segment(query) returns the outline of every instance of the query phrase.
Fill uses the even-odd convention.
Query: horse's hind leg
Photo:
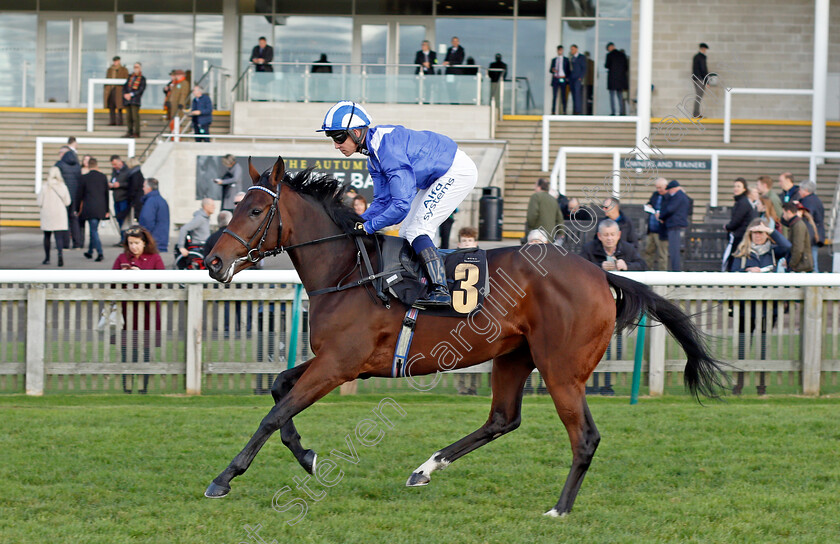
[[[552,516],[561,516],[570,512],[585,475],[589,467],[600,440],[600,435],[595,425],[584,396],[582,383],[554,385],[549,378],[547,384],[557,411],[567,430],[570,440],[573,457],[572,465],[560,497],[554,508],[545,514]]]
[[[431,473],[435,470],[444,468],[457,459],[518,427],[521,420],[521,405],[524,383],[534,367],[527,347],[520,348],[509,354],[494,359],[491,377],[492,394],[493,394],[490,414],[487,421],[481,428],[432,455],[429,460],[415,470],[407,481],[406,486],[421,486],[429,483]]]
[[[291,418],[281,429],[281,439],[283,443],[293,454],[296,459],[305,470],[310,474],[314,474],[314,470],[316,465],[317,455],[312,449],[304,449],[301,444],[300,437]],[[288,393],[309,365],[309,360],[307,362],[287,370],[278,375],[274,383],[271,388],[271,393],[276,404],[280,402]]]

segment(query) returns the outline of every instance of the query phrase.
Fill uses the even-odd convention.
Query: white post
[[[652,396],[662,396],[664,392],[665,370],[665,351],[666,331],[664,326],[660,323],[651,318],[648,323],[650,348],[649,357],[649,394]],[[655,293],[661,296],[667,296],[667,287],[659,285],[652,288]]]
[[[191,395],[201,395],[202,383],[202,350],[203,312],[203,286],[199,284],[192,284],[188,286],[187,307],[186,367],[186,394]]]
[[[559,194],[566,194],[566,172],[567,164],[566,166],[567,156],[565,151],[561,148],[559,152],[558,160],[560,161],[559,186],[558,188]]]
[[[24,61],[22,64],[22,88],[21,103],[21,107],[26,107],[27,89],[27,74],[28,62]]]
[[[724,126],[723,139],[724,143],[729,144],[731,140],[731,91],[729,92],[724,92],[724,97],[725,101],[724,106]]]
[[[817,165],[824,162],[824,158],[816,156],[817,155],[812,155],[809,160],[809,179],[816,183],[817,179]]]
[[[643,139],[648,138],[650,134],[651,99],[652,63],[652,48],[654,0],[640,0],[638,69],[637,106],[636,145],[638,149],[643,149]]]
[[[811,151],[817,153],[825,152],[827,77],[829,41],[829,0],[815,0],[814,52],[813,71],[813,91],[812,118]],[[823,164],[824,158],[820,157],[817,164]],[[816,181],[815,174],[812,174],[812,181]]]
[[[710,206],[715,207],[718,205],[718,193],[719,159],[718,155],[713,153],[711,157],[710,202]]]
[[[542,120],[542,162],[541,171],[548,171],[549,167],[549,136],[550,132],[548,116],[543,115]]]
[[[94,83],[92,78],[88,78],[88,83],[87,108],[87,119],[86,132],[93,132],[94,122],[93,91],[94,87]]]
[[[180,142],[180,136],[179,138],[180,130],[180,114],[176,113],[177,114],[173,117],[174,123],[173,128],[173,132],[175,136],[173,140],[176,142]]]
[[[823,325],[823,287],[808,286],[803,288],[804,294],[802,333],[802,373],[803,395],[819,395],[820,389],[820,383]]]
[[[620,154],[617,152],[613,152],[613,158],[612,171],[613,195],[620,199],[620,185],[621,181],[620,160]]]
[[[43,144],[36,138],[36,146],[35,169],[35,191],[36,195],[40,191],[42,183],[43,169]]]
[[[476,74],[476,88],[477,94],[476,101],[476,105],[479,106],[481,105],[481,81],[482,77],[480,72],[479,70]]]
[[[26,368],[25,387],[27,395],[36,396],[43,396],[45,379],[44,370],[45,338],[45,332],[47,328],[46,313],[46,289],[42,284],[35,286],[30,286],[27,292],[27,308],[26,317],[27,321],[26,340]]]

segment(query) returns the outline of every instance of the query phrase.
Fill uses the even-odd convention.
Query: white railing
[[[88,84],[86,130],[88,132],[93,132],[94,128],[94,85],[117,85],[121,87],[125,84],[126,79],[110,78],[88,78]],[[172,80],[166,79],[146,79],[147,92],[149,86],[164,85],[168,84]],[[144,91],[144,96],[148,98],[152,96]],[[158,99],[149,99],[154,101]]]
[[[27,82],[29,63],[26,61],[22,61],[21,66],[22,71],[21,78],[22,89],[21,98],[21,107],[26,107],[27,99]]]
[[[187,393],[200,394],[204,377],[256,373],[276,373],[286,368],[287,358],[300,362],[309,354],[305,338],[293,349],[292,322],[305,319],[304,308],[292,301],[305,300],[296,271],[246,271],[237,275],[229,288],[212,281],[206,271],[137,271],[1,270],[0,275],[0,320],[8,325],[0,330],[0,376],[25,376],[25,390],[31,395],[42,395],[51,376],[184,375]],[[715,356],[732,364],[735,370],[751,372],[800,372],[804,394],[819,394],[822,373],[840,371],[840,274],[762,274],[691,272],[626,272],[620,274],[646,284],[693,315],[694,322],[713,339],[710,346]],[[652,327],[648,335],[650,355],[642,369],[648,372],[650,395],[662,395],[667,372],[682,372],[686,357],[662,327]],[[635,333],[616,335],[597,372],[632,372]],[[96,328],[101,310],[113,303],[126,303],[127,330],[140,333],[138,337],[127,336],[121,358],[118,330]],[[160,326],[144,326],[144,315],[154,311],[152,304],[159,305]],[[759,311],[766,313],[766,332],[757,325],[755,334],[742,334],[760,319]],[[148,362],[142,362],[136,352],[145,350]]]
[[[578,115],[542,115],[542,154],[541,171],[549,171],[550,149],[550,122],[618,122],[637,123],[639,118],[636,116],[600,116]]]
[[[799,95],[814,96],[814,89],[779,89],[757,88],[730,88],[724,94],[724,115],[723,138],[724,143],[730,143],[731,139],[731,98],[733,94],[749,94],[772,95]]]
[[[710,206],[717,206],[719,157],[775,158],[809,159],[809,179],[816,180],[817,168],[817,160],[821,158],[840,159],[840,152],[783,151],[769,150],[703,149],[656,148],[659,153],[640,158],[655,160],[667,157],[711,157],[710,180]],[[567,156],[573,154],[611,155],[613,168],[611,174],[615,196],[620,196],[621,175],[622,171],[638,170],[633,168],[622,168],[621,155],[636,156],[640,153],[638,148],[600,147],[570,147],[559,147],[551,173],[551,190],[565,194],[566,184]]]
[[[43,178],[43,146],[48,143],[57,144],[66,144],[68,137],[44,137],[38,136],[36,140],[35,175],[35,191],[36,195],[40,191]],[[125,145],[127,148],[127,156],[134,156],[136,143],[134,139],[128,138],[89,138],[81,137],[76,139],[77,143],[81,145]]]

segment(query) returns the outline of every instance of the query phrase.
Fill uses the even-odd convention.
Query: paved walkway
[[[0,232],[0,269],[58,269],[54,238],[52,241],[50,265],[41,265],[44,258],[43,243],[43,233],[39,229],[19,227],[1,227]],[[105,259],[102,263],[83,257],[84,250],[64,250],[64,269],[83,270],[103,270],[110,269],[122,248],[112,246],[120,240],[117,234],[110,226],[101,226],[99,232],[103,247]],[[286,254],[266,259],[265,270],[286,270],[294,268]],[[518,240],[504,240],[500,242],[480,242],[480,246],[486,249],[508,246],[518,246]],[[167,267],[174,267],[174,255],[171,251],[162,257]],[[173,249],[176,241],[174,235],[170,240],[169,247]]]

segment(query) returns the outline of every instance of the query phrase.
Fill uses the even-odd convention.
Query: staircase
[[[37,226],[40,218],[34,191],[35,159],[35,136],[117,138],[125,134],[125,127],[109,127],[107,109],[95,112],[94,132],[86,133],[86,112],[81,109],[68,112],[51,112],[38,109],[23,110],[10,108],[0,111],[0,191],[0,225],[12,225]],[[151,110],[141,114],[141,138],[136,139],[136,154],[140,154],[166,123],[161,110]],[[126,158],[126,146],[99,145],[89,146],[79,145],[79,155],[89,154],[97,158],[101,170],[106,174],[110,173],[109,157],[114,153]],[[215,112],[211,132],[229,134],[230,118],[226,112]],[[57,153],[62,144],[44,144],[44,178],[57,157]]]
[[[539,177],[549,178],[550,172],[541,170],[542,123],[537,120],[505,120],[497,125],[495,138],[508,140],[504,195],[504,229],[506,236],[519,237],[523,233],[528,201]],[[732,125],[731,144],[723,144],[723,125],[706,122],[702,130],[688,123],[680,139],[675,132],[670,143],[661,136],[653,141],[660,147],[781,150],[810,150],[810,126],[753,124],[747,125]],[[551,165],[560,146],[596,146],[633,148],[635,144],[635,125],[631,123],[611,122],[596,123],[584,122],[566,122],[551,124],[550,150]],[[776,159],[754,160],[734,158],[719,160],[719,181],[718,204],[729,205],[731,201],[731,181],[740,176],[752,183],[759,175],[769,175],[776,181],[780,172],[791,171],[797,179],[807,179],[809,169],[808,160]],[[595,188],[603,186],[604,179],[613,169],[611,156],[580,155],[568,157],[566,196],[582,199]],[[694,221],[700,221],[710,200],[709,170],[660,171],[664,178],[677,179],[694,200]],[[840,164],[829,161],[818,168],[817,183],[819,196],[828,210],[832,205]],[[631,189],[622,186],[622,202],[641,204],[647,202],[653,190],[652,181],[644,177],[636,180],[630,171]],[[840,151],[840,127],[829,126],[826,135],[826,150]],[[602,188],[597,198],[608,194]]]

